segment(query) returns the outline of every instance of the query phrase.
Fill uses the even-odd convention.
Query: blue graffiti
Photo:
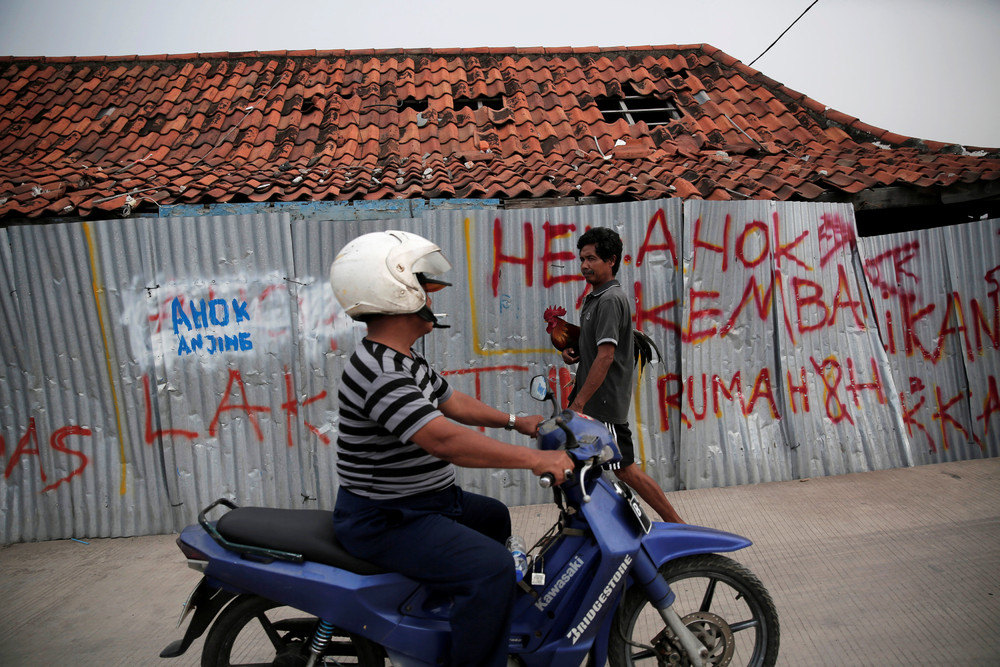
[[[253,349],[253,344],[249,332],[240,332],[239,334],[218,336],[199,334],[188,339],[184,335],[179,336],[178,356],[194,353],[203,350],[211,355],[229,351],[249,351]]]
[[[253,343],[249,332],[226,333],[221,335],[205,333],[198,333],[192,336],[185,335],[193,331],[242,323],[250,321],[247,302],[233,298],[228,302],[224,299],[200,299],[187,302],[190,315],[185,311],[184,303],[180,297],[175,297],[171,303],[171,315],[173,331],[178,338],[178,357],[204,351],[210,355],[220,354],[224,352],[244,352],[253,350]]]
[[[184,310],[183,303],[179,297],[175,297],[171,304],[171,313],[173,330],[175,334],[179,334],[182,325],[188,330],[207,328],[211,325],[216,326],[227,326],[231,320],[230,309],[230,303],[223,299],[213,299],[209,301],[202,299],[189,302],[190,318]],[[247,302],[238,300],[234,298],[231,302],[232,313],[236,323],[250,320]]]

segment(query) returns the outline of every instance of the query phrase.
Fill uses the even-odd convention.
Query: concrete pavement
[[[836,666],[871,665],[1000,665],[1000,458],[795,481],[672,493],[670,498],[686,521],[740,533],[754,539],[754,546],[731,555],[755,572],[769,589],[777,605],[781,624],[780,665]],[[181,604],[200,576],[187,568],[172,535],[20,544],[0,548],[0,665],[161,665],[165,667],[192,667],[198,664],[201,640],[181,659],[158,659],[159,651],[182,633],[174,627]],[[554,505],[512,508],[515,527],[531,544],[555,519]]]

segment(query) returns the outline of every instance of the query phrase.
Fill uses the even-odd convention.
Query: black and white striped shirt
[[[339,431],[337,443],[339,485],[356,494],[373,499],[390,499],[414,494],[441,490],[455,484],[455,471],[453,465],[432,455],[409,440],[417,431],[441,413],[437,407],[450,397],[452,390],[446,381],[432,369],[423,357],[411,350],[412,358],[381,344],[364,338],[345,366],[339,391]]]

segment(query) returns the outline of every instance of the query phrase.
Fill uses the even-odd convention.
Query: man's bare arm
[[[536,475],[551,473],[559,485],[565,480],[564,471],[573,469],[573,462],[565,451],[545,451],[501,442],[476,431],[455,423],[442,415],[432,420],[413,435],[412,441],[432,455],[436,457],[462,467],[477,468],[505,468],[530,470]]]
[[[588,373],[584,383],[577,392],[572,403],[569,407],[572,411],[582,412],[585,405],[603,383],[614,358],[616,344],[608,342],[598,346],[597,355]]]

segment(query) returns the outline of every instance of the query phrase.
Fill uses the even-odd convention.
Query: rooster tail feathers
[[[655,342],[649,336],[635,328],[633,332],[635,356],[634,362],[640,369],[650,363],[659,363],[663,359],[662,354]]]

